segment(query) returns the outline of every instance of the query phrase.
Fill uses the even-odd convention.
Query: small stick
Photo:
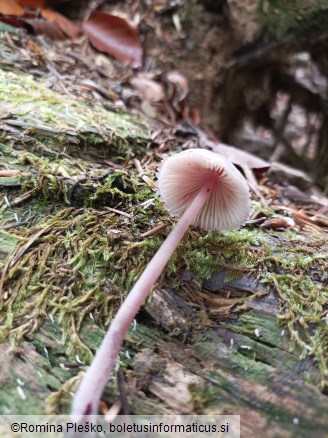
[[[128,399],[128,393],[124,376],[124,374],[121,368],[118,371],[117,375],[118,379],[118,384],[120,396],[120,399],[122,407],[122,411],[124,416],[130,415],[130,411]]]
[[[151,229],[146,232],[143,233],[139,236],[144,237],[149,237],[158,233],[167,227],[169,225],[166,223],[161,223],[155,227]]]
[[[19,227],[27,224],[27,221],[18,221],[14,223],[10,223],[0,227],[0,230],[6,230],[14,228],[18,228]]]

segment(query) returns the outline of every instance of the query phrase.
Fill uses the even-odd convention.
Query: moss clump
[[[256,253],[255,248],[258,243],[259,235],[258,231],[243,230],[236,232],[231,232],[225,235],[217,232],[197,232],[190,230],[184,239],[183,244],[178,247],[168,264],[168,271],[174,273],[181,272],[181,270],[186,269],[194,274],[196,278],[199,282],[209,278],[213,273],[223,269],[228,269],[227,279],[240,276],[244,272],[250,272],[253,268],[256,261]]]
[[[80,341],[79,332],[83,321],[90,313],[100,327],[108,324],[116,310],[139,276],[147,263],[163,241],[164,235],[157,235],[144,239],[141,234],[160,220],[170,221],[156,195],[152,193],[149,187],[139,182],[135,174],[122,171],[115,171],[103,178],[103,182],[89,199],[89,203],[116,201],[113,205],[122,204],[122,208],[116,212],[108,210],[96,210],[91,207],[78,209],[64,207],[56,214],[29,230],[16,230],[14,237],[21,242],[21,248],[40,230],[44,230],[36,246],[24,252],[7,274],[5,286],[9,293],[8,299],[1,303],[0,334],[1,339],[10,338],[15,344],[25,335],[39,328],[47,315],[56,316],[63,327],[69,351],[77,353],[90,359],[92,352]],[[161,280],[168,287],[179,290],[183,282],[178,274],[186,270],[195,274],[196,286],[200,291],[202,281],[216,271],[227,270],[229,279],[248,272],[260,276],[264,282],[274,287],[280,295],[282,310],[278,317],[281,324],[288,327],[292,338],[291,348],[301,347],[302,357],[311,353],[319,364],[323,388],[327,379],[327,326],[324,315],[328,300],[327,290],[324,286],[327,269],[326,239],[306,241],[299,237],[284,239],[282,234],[278,246],[268,246],[265,242],[265,235],[262,231],[245,229],[224,235],[218,233],[192,230],[188,232],[172,257]],[[153,203],[145,208],[139,203],[153,196]],[[322,283],[316,285],[315,276],[320,276]]]
[[[96,190],[94,194],[90,198],[88,202],[91,206],[109,206],[118,205],[121,201],[128,205],[129,203],[133,201],[133,196],[137,190],[137,181],[131,178],[126,172],[122,171],[114,171],[104,178],[104,183],[100,185]]]
[[[0,98],[6,111],[17,122],[12,122],[13,126],[31,130],[29,135],[41,139],[45,137],[62,137],[66,139],[70,136],[73,142],[81,135],[80,144],[84,138],[87,143],[101,143],[108,142],[116,146],[117,153],[127,155],[128,139],[148,140],[145,134],[145,127],[127,115],[113,111],[105,110],[101,104],[94,101],[90,104],[84,99],[78,98],[74,99],[68,96],[63,97],[59,94],[50,90],[44,84],[36,82],[35,77],[0,71]]]
[[[0,336],[2,340],[9,337],[16,342],[30,332],[38,329],[47,315],[56,316],[66,329],[65,333],[70,340],[72,351],[81,350],[88,353],[79,340],[78,333],[85,317],[92,313],[97,323],[101,326],[108,324],[117,308],[163,240],[163,236],[157,236],[147,239],[140,236],[161,211],[150,208],[144,211],[132,198],[134,193],[127,193],[128,201],[125,207],[126,215],[105,211],[66,208],[37,226],[27,230],[16,230],[17,236],[24,239],[24,244],[42,229],[42,235],[35,247],[24,252],[7,273],[5,286],[9,293],[9,298],[1,303],[2,313],[0,320]],[[234,260],[236,269],[244,269],[248,254],[252,254],[249,245],[256,234],[245,231],[238,238],[236,232],[224,237],[216,233],[207,233],[193,231],[187,235],[181,244],[177,253],[167,268],[167,284],[177,287],[176,274],[177,270],[186,269],[196,272],[199,281],[209,276],[212,271]],[[115,183],[122,189],[133,192],[134,184],[127,178],[125,172],[116,174],[105,181],[109,186]],[[214,258],[219,246],[221,250],[220,258]],[[149,198],[148,189],[144,189],[143,194]]]
[[[302,358],[309,354],[313,355],[320,369],[321,381],[321,387],[324,391],[328,384],[328,327],[326,316],[328,305],[328,246],[326,237],[313,237],[309,239],[299,237],[282,241],[280,247],[271,248],[270,253],[264,260],[264,268],[266,272],[263,280],[272,286],[278,292],[281,302],[281,313],[277,316],[282,325],[288,328],[291,340],[290,347],[292,351],[296,346],[300,349]]]
[[[301,37],[327,28],[328,24],[328,6],[326,0],[290,0],[286,1],[282,0],[260,0],[259,4],[259,8],[265,25],[272,34],[279,38],[279,40],[287,42],[292,42]]]
[[[29,175],[22,180],[23,191],[28,192],[32,191],[34,196],[39,202],[46,203],[57,202],[78,207],[84,206],[96,208],[105,206],[114,207],[123,202],[126,208],[131,203],[136,203],[150,195],[151,191],[145,187],[141,191],[138,196],[134,196],[139,189],[139,182],[135,176],[131,178],[128,173],[117,170],[112,170],[104,174],[95,171],[93,175],[78,178],[70,177],[68,172],[72,172],[75,167],[65,165],[65,163],[60,161],[56,167],[45,160],[38,161],[39,170],[40,174]]]

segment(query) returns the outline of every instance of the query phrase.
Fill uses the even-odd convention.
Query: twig
[[[131,218],[132,216],[132,215],[123,211],[115,209],[116,208],[106,207],[105,206],[105,210],[107,210],[107,211],[116,213],[126,217]]]
[[[19,222],[10,223],[6,225],[0,227],[0,230],[6,230],[14,228],[18,228],[19,227],[27,224],[27,221],[17,221]]]
[[[124,416],[130,415],[130,409],[128,399],[128,392],[126,388],[126,384],[123,372],[121,368],[118,371],[117,376],[118,380],[118,385],[123,414]]]
[[[33,189],[29,191],[16,198],[11,201],[11,206],[17,206],[19,205],[30,198],[36,190],[37,189]]]
[[[139,236],[144,237],[149,237],[153,235],[157,234],[161,231],[166,228],[168,224],[162,223],[160,223],[160,224],[144,233]]]
[[[16,169],[7,169],[3,170],[0,170],[0,177],[9,177],[17,175],[21,173],[21,171]]]
[[[134,158],[133,161],[137,170],[139,175],[142,176],[144,173],[144,171],[140,162],[138,159]]]

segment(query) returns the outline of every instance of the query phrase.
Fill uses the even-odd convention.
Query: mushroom
[[[159,277],[171,256],[191,224],[206,230],[215,230],[226,231],[239,228],[246,220],[250,213],[250,197],[247,183],[243,176],[230,161],[220,155],[204,149],[190,149],[177,154],[164,160],[158,175],[158,186],[159,192],[170,214],[180,217],[176,225],[147,266],[114,317],[106,335],[83,379],[74,397],[72,415],[92,415],[97,413],[100,398],[109,376],[114,366],[125,336],[132,322],[151,289]]]

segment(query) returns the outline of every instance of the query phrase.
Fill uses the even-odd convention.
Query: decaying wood
[[[135,156],[147,155],[141,171],[154,176],[158,158],[146,145],[151,143],[145,126],[129,116],[115,117],[113,125],[103,114],[99,102],[94,106],[102,118],[100,129],[84,118],[79,131],[75,121],[59,128],[57,119],[46,122],[37,119],[37,107],[32,108],[27,117],[20,104],[11,101],[7,108],[9,116],[1,119],[2,159],[12,167],[19,167],[23,173],[0,183],[4,206],[0,232],[0,257],[3,272],[0,305],[0,414],[69,413],[73,392],[104,335],[105,330],[124,295],[173,221],[164,212],[153,186],[142,179],[136,170]],[[323,336],[327,315],[327,266],[328,244],[323,222],[318,222],[317,234],[296,234],[303,229],[281,232],[255,228],[250,224],[237,235],[215,236],[191,230],[131,328],[120,356],[120,365],[124,375],[124,408],[134,414],[208,413],[241,415],[242,436],[324,438],[328,429],[327,378],[327,345]],[[108,384],[101,406],[103,412],[120,408],[118,383],[114,376]],[[24,81],[24,74],[14,69],[16,53],[11,53],[13,81]],[[22,220],[19,227],[10,228],[15,213]],[[55,93],[49,97],[66,103],[66,98]],[[217,267],[209,273],[200,269],[212,264]],[[77,108],[86,119],[86,106]],[[312,338],[314,332],[323,338],[318,341]],[[300,288],[304,276],[309,280]],[[304,302],[297,301],[298,292]]]

